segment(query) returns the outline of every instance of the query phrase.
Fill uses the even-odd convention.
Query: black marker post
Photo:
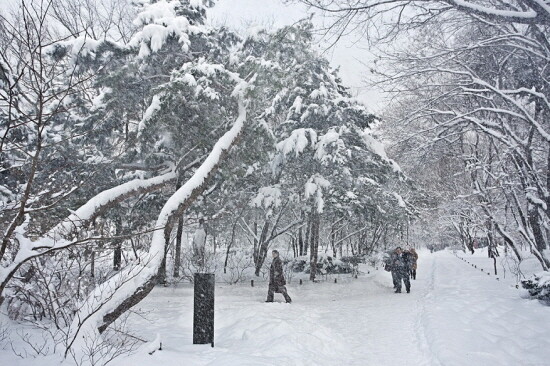
[[[193,334],[193,344],[206,344],[210,343],[213,348],[214,346],[214,301],[215,275],[208,273],[194,273],[194,311]]]

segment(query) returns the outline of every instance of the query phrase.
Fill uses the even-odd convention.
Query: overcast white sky
[[[305,7],[296,4],[286,5],[280,0],[218,0],[216,6],[209,12],[210,22],[215,25],[223,24],[233,28],[242,29],[257,25],[279,27],[292,24],[299,20],[308,16],[308,11]],[[359,98],[371,111],[377,112],[384,106],[382,92],[368,87],[363,83],[363,75],[368,72],[362,62],[369,63],[373,58],[372,54],[361,46],[367,45],[363,42],[357,42],[357,37],[348,36],[343,38],[335,47],[327,51],[326,55],[334,67],[340,66],[340,74],[346,86],[350,87],[353,94]],[[314,23],[321,23],[321,15],[317,14],[314,19]],[[319,49],[323,51],[327,48],[319,44]]]
[[[304,6],[297,4],[284,4],[282,0],[216,0],[216,6],[210,10],[209,21],[215,25],[223,24],[236,29],[244,29],[257,25],[276,28],[295,23],[299,20],[309,16],[308,11]],[[334,67],[340,66],[340,73],[345,85],[351,89],[352,94],[364,103],[372,112],[379,112],[385,105],[382,92],[366,86],[362,78],[368,71],[361,62],[368,64],[372,62],[373,58],[372,54],[362,46],[366,46],[365,42],[358,41],[357,37],[348,36],[341,39],[335,47],[326,50],[327,43],[319,45],[319,50],[323,51]],[[19,0],[0,0],[0,10],[6,10],[10,4],[17,2]],[[322,24],[321,14],[315,14],[314,23]]]

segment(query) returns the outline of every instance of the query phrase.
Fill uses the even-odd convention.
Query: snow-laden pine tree
[[[312,279],[315,274],[321,215],[330,223],[343,219],[347,225],[364,227],[368,219],[380,214],[385,216],[386,221],[404,221],[407,213],[405,202],[397,192],[407,184],[397,165],[386,156],[382,146],[373,136],[370,129],[376,118],[351,96],[327,60],[315,51],[311,23],[305,21],[272,33],[261,31],[247,38],[241,51],[246,61],[242,68],[261,70],[256,73],[255,85],[264,86],[254,91],[254,106],[258,109],[258,118],[274,142],[267,165],[254,168],[262,175],[263,185],[253,203],[264,212],[263,222],[254,234],[258,236],[255,252],[256,275],[260,271],[267,254],[267,249],[275,235],[295,225],[295,216],[306,226],[306,240],[299,229],[297,241],[302,247],[299,253],[305,253],[304,246],[311,247]],[[281,220],[282,206],[288,211],[286,220]],[[268,107],[260,105],[260,101],[268,101]],[[291,214],[293,208],[297,214]]]

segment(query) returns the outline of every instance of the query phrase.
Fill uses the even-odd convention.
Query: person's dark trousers
[[[405,288],[407,292],[410,292],[410,285],[409,272],[407,271],[405,271],[401,273],[401,278],[400,280],[402,279],[405,285]],[[401,284],[401,280],[400,282],[399,280],[400,284]]]
[[[416,270],[414,269],[410,271],[411,275],[411,278],[414,280],[416,280]]]
[[[286,302],[289,303],[291,302],[291,298],[288,294],[285,286],[281,286],[269,285],[268,291],[267,302],[273,302],[274,298],[274,293],[276,292],[281,293],[284,297]]]
[[[393,286],[396,290],[398,286],[398,281],[400,284],[400,280],[399,277],[397,273],[397,271],[391,271],[392,278],[393,284]]]
[[[392,271],[392,276],[394,284],[395,292],[400,294],[402,286],[401,281],[401,273],[398,271]]]
[[[396,293],[400,293],[401,292],[402,286],[401,282],[403,279],[404,285],[405,283],[405,288],[407,292],[410,292],[410,286],[409,273],[406,271],[396,271],[396,281],[397,279]]]

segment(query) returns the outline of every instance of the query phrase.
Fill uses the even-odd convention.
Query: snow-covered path
[[[220,284],[216,287],[215,349],[205,345],[192,345],[193,289],[188,285],[177,288],[157,288],[140,305],[146,316],[131,315],[129,323],[139,337],[152,340],[160,333],[163,349],[150,355],[144,350],[131,357],[117,359],[111,364],[118,366],[286,365],[417,366],[427,365],[432,366],[546,366],[550,365],[550,307],[520,297],[521,291],[505,281],[500,281],[462,261],[449,252],[429,253],[421,252],[417,281],[412,281],[412,293],[394,294],[389,273],[364,267],[365,274],[356,279],[341,275],[336,284],[332,281],[299,285],[295,279],[288,287],[294,303],[285,305],[281,295],[276,294],[276,303],[264,304],[267,289],[265,284],[232,286]],[[22,360],[6,351],[0,351],[0,365],[35,365],[38,360]],[[474,258],[478,265],[487,265],[487,258]]]
[[[423,253],[419,263],[418,279],[412,282],[412,293],[393,294],[390,275],[380,270],[356,279],[341,277],[336,285],[332,282],[299,285],[294,282],[288,287],[294,302],[290,305],[283,303],[264,304],[265,286],[250,287],[221,285],[216,288],[216,347],[192,346],[192,289],[188,287],[173,289],[157,289],[143,304],[142,308],[149,311],[150,324],[136,318],[132,323],[150,340],[159,331],[163,340],[163,350],[145,358],[143,355],[115,362],[119,365],[319,365],[484,365],[524,365],[541,366],[550,364],[550,309],[534,301],[522,299],[516,289],[469,266],[448,252],[433,254]]]

